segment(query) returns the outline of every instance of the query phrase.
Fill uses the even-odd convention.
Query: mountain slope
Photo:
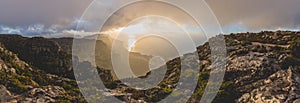
[[[75,79],[73,74],[72,67],[72,50],[73,38],[52,38],[32,37],[34,38],[23,37],[19,35],[1,34],[0,37],[0,43],[3,43],[7,49],[17,54],[19,58],[23,60],[29,64],[46,72],[56,75],[69,78],[71,79]],[[77,51],[81,52],[80,54],[85,55],[90,52],[96,52],[96,58],[95,56],[97,66],[102,67],[106,69],[112,70],[111,57],[111,51],[112,43],[106,40],[110,38],[106,37],[99,36],[96,42],[95,46],[97,47],[95,51],[89,49],[85,49],[85,47],[89,47],[94,41],[93,39],[83,39],[77,40],[81,43],[80,46],[82,48],[73,48]],[[149,71],[148,66],[148,62],[151,57],[147,55],[143,55],[139,53],[130,53],[130,61],[133,68],[134,73],[138,75],[144,75]],[[118,47],[123,52],[128,52],[125,47]],[[86,61],[85,58],[80,58],[80,61]],[[123,43],[120,40],[119,42]]]
[[[54,75],[48,74],[38,69],[34,68],[28,64],[18,58],[17,55],[9,51],[0,43],[0,98],[0,102],[51,102],[66,101],[64,100],[75,102],[84,102],[75,81],[68,79],[59,77]]]
[[[280,31],[273,32],[265,31],[257,33],[242,33],[225,35],[227,50],[227,61],[225,75],[223,83],[216,98],[212,101],[216,103],[231,102],[239,102],[243,103],[254,102],[260,103],[265,102],[275,102],[297,103],[300,99],[300,58],[299,54],[300,48],[300,32]],[[1,68],[0,89],[2,94],[1,101],[24,101],[31,100],[36,101],[41,99],[46,101],[63,100],[73,102],[84,101],[78,89],[74,80],[59,77],[51,74],[55,74],[40,68],[36,69],[32,59],[25,60],[28,64],[19,59],[14,53],[8,51],[2,46],[0,46],[0,52],[1,56],[0,60]],[[188,58],[180,62],[179,57],[167,62],[167,71],[163,80],[154,88],[147,90],[137,90],[125,85],[118,80],[114,80],[110,70],[99,65],[99,75],[108,89],[109,90],[97,89],[103,94],[96,94],[87,100],[92,100],[96,98],[104,100],[103,97],[110,96],[114,96],[121,100],[128,102],[156,102],[161,100],[168,96],[176,86],[183,85],[188,86],[192,84],[183,84],[178,82],[180,71],[180,66],[191,68],[191,59]],[[30,39],[25,37],[8,35],[0,36],[0,42],[4,42],[4,45],[12,51],[17,53],[21,58],[22,50],[27,48],[18,46],[26,44],[30,47],[45,48],[43,49],[31,49],[35,53],[39,53],[36,51],[47,51],[50,47],[57,52],[50,53],[58,53],[53,57],[63,55],[56,51],[64,51],[66,50],[60,50],[58,45],[67,44],[72,44],[63,40],[59,42],[53,43],[55,40],[46,41],[45,44],[34,43],[34,41],[45,42],[43,38],[33,38],[27,44],[25,41]],[[201,69],[197,86],[194,90],[184,90],[190,92],[194,92],[189,101],[194,103],[200,100],[208,81],[212,64],[209,43],[205,44],[197,48],[200,63],[199,66]],[[152,80],[156,79],[157,75],[164,74],[163,69],[157,69],[140,78],[148,77]],[[32,95],[32,91],[43,91],[41,96]],[[190,74],[181,79],[190,80],[196,74]],[[177,98],[185,95],[185,92],[176,93]],[[71,58],[59,58],[63,61],[69,61]],[[36,56],[27,51],[28,56]],[[187,62],[187,65],[181,65],[181,62]],[[91,66],[92,63],[82,62]],[[183,102],[178,99],[173,102]],[[32,62],[35,67],[28,65]],[[187,74],[192,70],[186,70]],[[69,46],[67,51],[71,51]],[[56,94],[49,96],[53,92]],[[136,81],[130,78],[128,80]],[[138,81],[135,85],[139,85]],[[190,56],[188,54],[184,56]],[[67,52],[62,53],[67,54]]]
[[[71,61],[72,56],[61,48],[61,46],[56,42],[43,38],[39,37],[29,38],[23,37],[19,35],[0,35],[0,42],[4,44],[7,49],[17,54],[21,59],[35,67],[47,72],[48,73],[55,74],[61,76],[71,78],[75,78],[73,77],[72,66],[72,59]]]
[[[300,41],[300,32],[279,31],[274,32],[264,31],[266,32],[254,33],[244,33],[225,35],[228,56],[227,54],[226,72],[222,86],[213,102],[220,103],[225,101],[230,102],[239,102],[243,103],[254,102],[260,103],[265,102],[273,102],[278,103],[282,102],[293,103],[299,102],[300,98],[300,86],[299,82],[300,74],[300,60],[299,55]],[[153,89],[144,91],[135,90],[129,87],[125,86],[119,81],[115,81],[115,83],[110,83],[111,81],[107,80],[107,87],[111,87],[111,94],[117,94],[121,91],[129,91],[130,95],[122,95],[124,96],[115,95],[121,100],[131,102],[141,101],[152,102],[158,101],[169,95],[169,94],[177,85],[190,85],[178,83],[177,82],[179,76],[178,65],[180,68],[180,59],[177,58],[167,63],[168,69],[166,76],[162,82],[160,82],[159,86]],[[191,102],[197,102],[203,94],[205,86],[207,85],[207,80],[210,74],[211,64],[209,43],[207,43],[198,47],[198,51],[200,62],[199,66],[202,68],[200,72],[197,88],[194,90],[185,90],[188,91],[194,91],[193,96],[188,100]],[[147,77],[154,77],[153,80],[158,74],[152,74]],[[181,93],[177,93],[178,97],[185,95]],[[182,79],[188,79],[191,77],[187,76]],[[154,92],[158,90],[163,92]],[[107,77],[106,75],[101,77]]]

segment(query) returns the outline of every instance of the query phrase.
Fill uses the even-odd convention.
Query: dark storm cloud
[[[74,18],[76,18],[80,16],[91,1],[92,0],[1,0],[0,3],[0,23],[1,25],[14,26],[23,26],[35,24],[42,24],[46,26],[50,26],[54,24],[61,25],[69,25],[69,23],[73,22]]]
[[[0,3],[0,33],[11,34],[21,34],[25,36],[37,36],[50,34],[54,34],[68,30],[73,30],[76,28],[76,24],[81,16],[85,9],[89,5],[92,0],[2,0]]]
[[[206,0],[212,9],[215,13],[222,26],[224,27],[240,25],[244,25],[247,28],[252,31],[267,30],[269,29],[272,30],[280,28],[293,29],[297,29],[300,24],[300,15],[299,17],[300,9],[300,0]]]

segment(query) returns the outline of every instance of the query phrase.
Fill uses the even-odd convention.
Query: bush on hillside
[[[293,56],[297,58],[300,58],[300,39],[296,39],[298,40],[294,40],[291,45],[290,48],[292,55]]]

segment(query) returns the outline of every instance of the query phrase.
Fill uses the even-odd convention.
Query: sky
[[[84,11],[89,5],[93,0],[0,0],[0,34],[20,34],[24,36],[53,36],[63,34],[72,34],[80,32],[84,34],[84,31],[76,31],[76,25],[80,22],[80,18]],[[298,30],[300,23],[300,0],[206,0],[206,1],[216,16],[220,23],[224,33],[239,32],[256,32],[264,30]],[[115,5],[114,3],[104,3],[107,7]],[[143,8],[139,9],[135,9],[135,12],[143,12]],[[126,15],[127,10],[123,10],[124,15]],[[171,12],[167,10],[168,11],[158,11],[161,12]]]

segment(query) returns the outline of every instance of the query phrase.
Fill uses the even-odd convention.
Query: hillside
[[[48,74],[42,71],[31,66],[17,57],[17,55],[9,51],[1,44],[0,45],[0,101],[1,103],[6,102],[54,102],[65,101],[65,100],[73,102],[85,102],[81,95],[78,88],[75,86],[77,85],[75,81],[66,78],[62,78],[54,75]]]
[[[225,101],[230,103],[233,102],[247,103],[252,102],[259,103],[270,102],[279,103],[283,102],[292,103],[297,103],[300,99],[300,86],[299,82],[300,76],[300,61],[299,57],[300,39],[300,32],[279,31],[275,32],[267,32],[253,33],[244,33],[225,35],[228,55],[224,80],[222,86],[213,102],[220,103]],[[188,84],[177,83],[179,76],[180,59],[177,58],[167,63],[168,69],[166,76],[162,82],[160,82],[159,86],[146,91],[136,90],[123,85],[119,80],[112,83],[108,79],[106,82],[106,87],[112,87],[110,91],[112,95],[116,95],[120,100],[131,102],[141,101],[152,102],[160,101],[170,94],[175,87],[181,85],[190,85]],[[197,102],[203,94],[205,86],[207,85],[211,66],[210,51],[209,44],[208,43],[198,47],[198,51],[200,62],[199,67],[200,65],[201,71],[199,77],[197,88],[195,90],[185,90],[188,91],[194,91],[193,95],[189,100],[189,102]],[[148,77],[155,79],[156,75],[160,74],[152,74]],[[177,93],[178,97],[183,96],[185,93]],[[190,75],[182,79],[191,79],[191,75]],[[118,95],[120,91],[124,91],[122,96]],[[185,67],[190,67],[187,65],[182,65]],[[182,71],[186,73],[190,71]],[[106,75],[101,77],[107,77]]]
[[[216,97],[213,101],[217,103],[230,102],[239,102],[243,103],[254,102],[260,103],[269,102],[282,103],[280,102],[293,103],[300,102],[300,36],[300,32],[280,31],[273,32],[267,31],[256,33],[242,33],[225,35],[227,50],[227,61],[225,75],[223,83]],[[56,102],[55,99],[73,102],[84,101],[76,86],[76,82],[72,78],[67,80],[68,75],[61,75],[64,73],[70,73],[69,77],[73,77],[72,71],[69,67],[71,45],[70,38],[58,39],[32,38],[27,38],[15,35],[0,35],[0,42],[4,43],[0,47],[0,64],[2,65],[0,69],[1,73],[0,83],[1,97],[1,101],[25,101],[29,100],[36,101],[40,99]],[[108,90],[97,89],[103,94],[97,94],[86,100],[90,101],[99,99],[102,101],[109,101],[104,98],[108,96],[114,96],[121,100],[128,102],[156,102],[161,100],[168,96],[176,86],[184,85],[188,86],[191,84],[183,84],[178,82],[180,71],[180,66],[190,68],[190,65],[181,65],[179,57],[167,62],[167,73],[163,72],[163,67],[149,72],[141,78],[147,78],[154,81],[157,76],[166,73],[163,81],[157,86],[151,89],[145,90],[136,90],[125,85],[118,80],[114,80],[110,70],[99,65],[98,71],[100,76]],[[184,90],[190,92],[194,91],[192,96],[188,102],[197,102],[203,94],[204,89],[207,84],[212,65],[211,61],[209,43],[205,44],[197,48],[200,62],[199,66],[201,69],[199,76],[198,84],[195,90]],[[45,95],[33,95],[32,91],[42,90]],[[184,76],[182,79],[192,79],[193,74]],[[193,63],[188,57],[181,62]],[[50,62],[39,67],[40,61],[45,61]],[[185,95],[184,91],[175,94],[178,97]],[[51,59],[47,59],[45,53],[51,53]],[[54,64],[58,72],[51,72],[53,68]],[[81,62],[87,65],[92,66],[89,62]],[[59,63],[54,63],[56,59],[63,62]],[[127,79],[131,81],[136,81],[132,78]],[[189,73],[193,70],[188,71],[181,71]],[[54,95],[48,95],[52,93],[57,93]],[[39,61],[34,61],[37,57]],[[135,85],[140,85],[137,81]],[[176,100],[178,103],[183,101]],[[23,52],[27,50],[31,52]],[[110,67],[109,63],[106,67]],[[105,43],[100,44],[105,46]],[[184,55],[189,57],[189,54]],[[41,54],[42,56],[36,55]]]
[[[19,58],[27,63],[48,73],[72,79],[75,79],[73,74],[72,67],[72,48],[73,38],[52,38],[32,37],[34,38],[23,37],[19,35],[1,34],[0,37],[0,42],[9,50],[18,55]],[[108,38],[100,37],[96,42],[97,49],[94,52],[96,52],[96,65],[103,68],[107,69],[112,70],[112,66],[110,62],[111,60],[111,52],[110,54],[112,44],[106,40]],[[149,60],[151,56],[139,54],[140,53],[130,53],[130,58],[133,63],[131,63],[135,70],[137,75],[142,75],[146,74]],[[83,39],[79,41],[81,42],[81,47],[85,47],[95,41],[88,39]],[[83,52],[80,54],[84,54],[89,52],[93,52],[93,51],[83,48],[76,48],[76,52],[77,51]],[[124,47],[120,47],[121,52],[128,52]],[[85,58],[81,58],[81,61],[85,61]]]
[[[57,42],[51,41],[51,40],[39,37],[29,38],[23,37],[19,35],[0,35],[0,42],[9,50],[13,52],[18,55],[19,58],[23,60],[27,63],[48,73],[55,74],[63,77],[74,78],[73,76],[72,69],[72,60],[71,62],[72,57],[71,54],[66,52]]]

